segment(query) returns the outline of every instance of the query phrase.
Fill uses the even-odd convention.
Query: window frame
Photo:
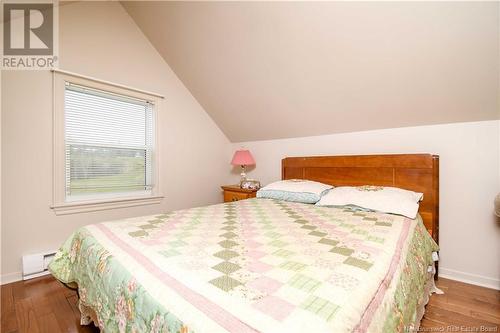
[[[158,140],[158,116],[163,98],[161,95],[93,78],[54,69],[53,74],[53,202],[51,207],[57,215],[61,215],[110,209],[155,204],[160,203],[163,198],[160,186],[159,166],[160,156],[160,140]],[[66,83],[83,86],[111,93],[149,101],[153,104],[153,134],[154,146],[151,165],[152,169],[153,185],[150,193],[127,195],[123,193],[85,200],[66,201],[66,173],[65,116],[65,95]]]

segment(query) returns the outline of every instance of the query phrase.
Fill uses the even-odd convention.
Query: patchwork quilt
[[[91,225],[78,229],[65,243],[50,266],[51,273],[61,282],[78,284],[81,307],[93,309],[98,325],[105,332],[351,332],[401,332],[416,330],[433,281],[428,269],[433,264],[432,255],[438,248],[423,226],[420,216],[414,220],[395,215],[361,211],[348,207],[333,208],[267,199],[256,198],[246,200]]]

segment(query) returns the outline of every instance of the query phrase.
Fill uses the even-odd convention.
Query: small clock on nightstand
[[[228,185],[224,186],[220,186],[224,192],[224,202],[229,202],[242,200],[256,197],[256,195],[257,189],[243,189],[238,185]]]

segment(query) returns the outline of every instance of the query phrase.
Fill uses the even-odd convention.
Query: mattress
[[[90,225],[77,230],[60,249],[50,266],[51,274],[64,283],[78,285],[82,313],[92,313],[97,325],[105,332],[402,332],[417,329],[429,294],[433,287],[432,254],[438,247],[425,229],[420,216],[413,220],[396,215],[362,211],[349,207],[332,208],[267,199],[256,198],[246,200]]]

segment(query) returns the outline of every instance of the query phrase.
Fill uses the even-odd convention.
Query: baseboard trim
[[[439,277],[441,277],[466,283],[480,286],[497,290],[500,290],[500,280],[498,279],[483,276],[454,270],[445,268],[439,267]]]
[[[2,285],[19,281],[23,280],[22,279],[22,272],[14,272],[12,273],[4,274],[0,276],[0,285]]]

